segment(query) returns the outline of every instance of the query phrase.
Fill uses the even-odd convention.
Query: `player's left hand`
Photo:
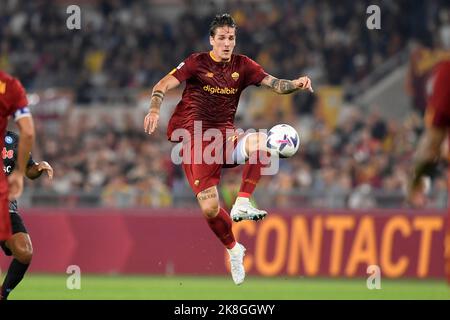
[[[306,76],[304,76],[297,79],[293,80],[293,83],[299,88],[303,90],[309,90],[312,94],[314,91],[312,87],[310,78]]]
[[[46,171],[50,180],[51,179],[53,178],[53,169],[49,163],[45,161],[40,161],[37,168],[38,171]]]

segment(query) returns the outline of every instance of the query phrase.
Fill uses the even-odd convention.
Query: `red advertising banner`
[[[233,229],[238,241],[245,245],[247,249],[245,260],[246,269],[249,274],[268,276],[313,276],[350,277],[365,276],[368,265],[378,265],[383,276],[393,278],[405,277],[422,278],[444,278],[444,240],[447,216],[445,211],[414,211],[402,210],[348,211],[299,209],[271,211],[267,218],[259,222],[247,221],[233,224]],[[32,239],[34,248],[34,256],[30,270],[36,272],[65,272],[69,265],[78,265],[84,273],[205,274],[228,274],[227,254],[220,243],[209,229],[199,210],[167,209],[138,210],[126,209],[122,210],[90,209],[73,211],[56,209],[40,210],[24,210],[22,215]],[[5,271],[10,259],[0,255],[0,267]]]

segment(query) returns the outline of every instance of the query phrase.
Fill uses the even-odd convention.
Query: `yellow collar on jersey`
[[[228,62],[231,60],[231,56],[228,60],[224,61],[223,61],[219,59],[214,56],[213,51],[210,51],[209,54],[212,60],[216,62]]]

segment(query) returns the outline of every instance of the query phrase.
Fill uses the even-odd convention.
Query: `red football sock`
[[[229,214],[222,208],[220,208],[218,213],[216,217],[212,218],[206,218],[208,224],[211,229],[219,239],[224,245],[225,247],[229,249],[233,248],[236,243],[232,230],[232,221]]]
[[[238,196],[241,197],[245,197],[249,198],[254,191],[261,177],[261,169],[267,166],[269,160],[269,156],[264,156],[263,154],[254,152],[250,155],[249,160],[245,163],[242,178],[242,180]]]

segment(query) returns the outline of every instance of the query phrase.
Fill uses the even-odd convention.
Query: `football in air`
[[[292,126],[285,124],[278,124],[270,129],[268,133],[267,142],[267,146],[270,152],[275,156],[282,158],[287,158],[291,157],[296,153],[299,148],[300,141],[299,136],[297,132]]]

